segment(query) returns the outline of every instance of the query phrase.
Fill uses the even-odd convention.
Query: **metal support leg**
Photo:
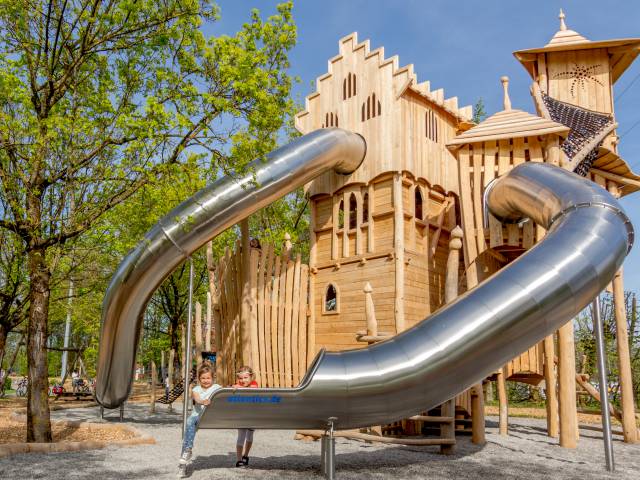
[[[328,420],[327,429],[321,439],[321,474],[328,480],[334,480],[335,476],[335,447],[334,424],[337,419],[336,417],[330,417]]]
[[[124,419],[124,404],[123,402],[120,406],[119,413],[119,417],[121,423]]]
[[[104,419],[104,408],[101,404],[100,409],[100,411],[99,416],[100,414],[100,419]]]
[[[323,435],[320,440],[321,444],[321,473],[324,477],[326,474],[326,463],[327,463],[326,459],[327,445],[329,437],[327,435]]]
[[[606,366],[606,351],[604,345],[603,325],[600,315],[600,303],[598,294],[592,304],[593,322],[596,345],[599,385],[601,401],[601,413],[606,464],[607,471],[614,471],[614,460],[612,444],[612,437],[608,393],[608,386]]]

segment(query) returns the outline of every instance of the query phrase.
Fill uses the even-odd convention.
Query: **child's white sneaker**
[[[188,449],[183,452],[179,462],[181,466],[184,465],[188,464],[192,457],[192,450]]]
[[[187,476],[187,465],[185,464],[181,464],[179,465],[178,474],[178,478],[186,478]]]

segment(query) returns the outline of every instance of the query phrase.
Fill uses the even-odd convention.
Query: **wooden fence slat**
[[[284,321],[286,302],[286,282],[288,266],[288,256],[283,253],[282,256],[282,264],[280,272],[279,287],[280,292],[279,297],[278,309],[276,321],[277,329],[277,350],[278,372],[279,382],[280,386],[285,387],[286,385],[284,358]]]
[[[259,260],[257,284],[257,297],[256,301],[258,330],[258,343],[254,348],[258,349],[259,368],[260,373],[258,382],[261,387],[267,386],[267,375],[265,349],[264,314],[265,270],[266,251],[262,251]]]
[[[265,342],[264,347],[268,385],[264,386],[274,387],[273,364],[272,350],[271,321],[272,296],[274,251],[272,245],[267,245],[266,250],[265,275],[264,308],[264,332]]]
[[[307,369],[307,365],[310,360],[307,359],[309,353],[307,349],[308,322],[309,318],[307,314],[309,277],[309,267],[303,264],[301,267],[301,272],[300,283],[301,287],[300,291],[299,312],[298,352],[299,356],[299,377],[295,385],[299,384]]]
[[[290,337],[291,366],[292,376],[290,382],[290,386],[296,385],[299,379],[299,346],[298,342],[299,330],[300,281],[301,265],[301,256],[299,253],[296,258],[295,264],[293,284],[292,312],[291,317],[291,328],[286,331],[290,332]]]
[[[257,304],[257,292],[258,270],[258,265],[260,254],[259,250],[255,249],[249,249],[249,287],[250,301],[251,305],[249,318],[250,338],[251,365],[253,369],[257,370],[257,377],[259,380],[259,385],[263,385],[262,375],[264,370],[260,367],[259,354],[259,332]]]
[[[234,334],[236,341],[234,344],[234,357],[235,361],[233,369],[234,378],[232,379],[235,384],[235,373],[239,367],[249,363],[249,359],[243,358],[243,350],[241,342],[242,341],[241,324],[243,281],[242,254],[237,253],[241,251],[241,239],[236,240],[236,246],[234,258],[234,265],[235,273],[233,277],[234,281],[235,293],[233,298],[235,306]]]
[[[279,299],[280,281],[282,261],[280,256],[275,256],[275,265],[272,294],[272,300],[270,325],[271,331],[271,350],[273,366],[274,386],[281,387],[279,371],[280,373],[278,351],[278,321]]]
[[[288,387],[291,386],[292,373],[291,366],[291,332],[292,310],[293,285],[295,269],[295,262],[288,259],[286,273],[284,314],[283,321],[279,323],[279,332],[283,339],[282,345],[283,349],[279,351],[282,358],[284,369],[281,373],[284,373],[284,385]]]

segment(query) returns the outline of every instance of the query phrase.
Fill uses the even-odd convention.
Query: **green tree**
[[[2,248],[0,252],[0,369],[3,368],[6,344],[8,336],[12,331],[22,324],[26,317],[26,309],[28,305],[28,297],[27,293],[28,281],[25,275],[25,256],[24,247],[19,238],[12,232],[5,230],[0,230],[0,244]]]
[[[479,98],[475,105],[474,104],[473,110],[472,121],[477,124],[483,121],[487,116],[485,109],[483,98]]]
[[[48,1],[0,0],[0,190],[5,206],[0,226],[20,236],[27,258],[29,285],[28,337],[27,341],[29,385],[27,416],[27,441],[51,442],[49,413],[46,346],[51,288],[52,250],[84,234],[106,213],[148,183],[167,174],[168,166],[192,157],[209,160],[211,171],[235,172],[247,163],[243,160],[274,138],[290,105],[287,51],[295,44],[296,31],[291,15],[292,3],[277,6],[278,14],[263,22],[256,10],[236,35],[206,39],[201,31],[202,22],[215,21],[220,9],[208,0],[168,0],[164,2],[116,0],[107,2],[96,0]]]

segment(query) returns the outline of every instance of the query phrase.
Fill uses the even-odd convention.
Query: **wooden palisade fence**
[[[258,384],[264,387],[294,387],[300,382],[313,356],[312,339],[309,335],[308,294],[309,270],[308,265],[302,263],[300,253],[292,259],[290,247],[286,246],[278,256],[274,245],[266,245],[262,248],[249,248],[249,262],[243,262],[244,250],[239,241],[233,253],[229,248],[216,266],[218,297],[215,301],[216,336],[218,357],[218,382],[225,385],[234,383],[236,369],[243,365],[250,365],[254,370]],[[250,348],[243,348],[242,338],[248,338]],[[248,266],[248,272],[243,272],[243,263]],[[242,335],[243,329],[247,330],[248,335]],[[241,308],[244,301],[248,308]],[[248,288],[244,288],[244,282],[248,282]]]

